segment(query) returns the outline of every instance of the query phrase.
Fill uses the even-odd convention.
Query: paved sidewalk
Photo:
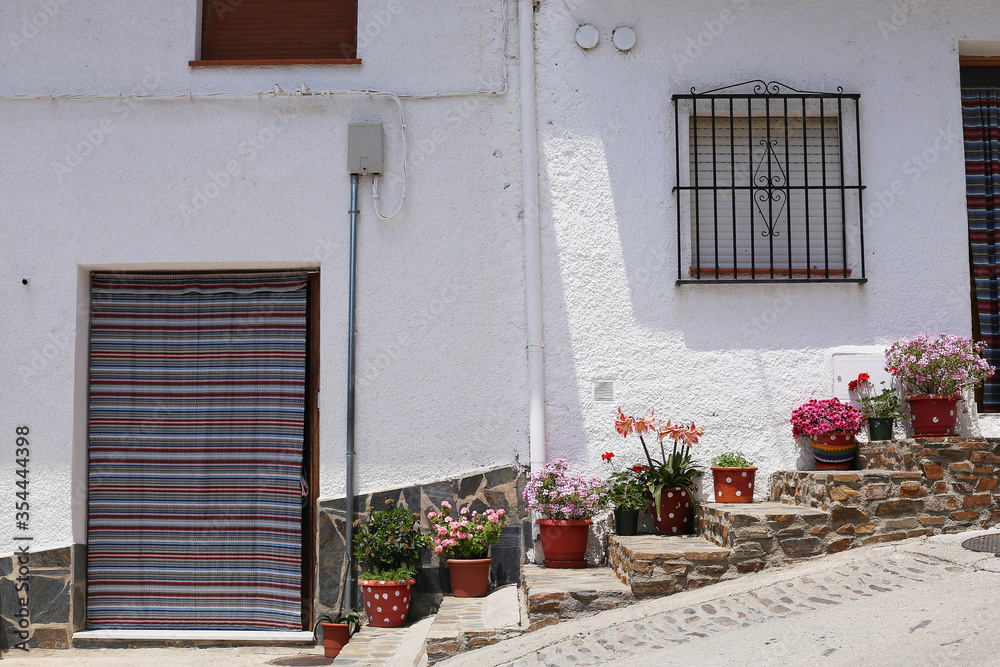
[[[865,548],[634,605],[581,620],[570,621],[439,663],[443,667],[594,665],[765,665],[825,663],[839,665],[1000,665],[1000,581],[1000,558],[962,549],[959,543],[980,532],[911,540]]]

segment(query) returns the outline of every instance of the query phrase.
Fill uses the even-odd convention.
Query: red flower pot
[[[324,656],[333,658],[337,657],[343,648],[349,641],[351,636],[348,624],[344,623],[333,623],[321,622],[323,634]]]
[[[415,578],[403,581],[362,580],[358,582],[361,588],[365,604],[365,610],[369,620],[369,625],[375,627],[398,627],[404,625],[412,599],[412,588],[415,583]]]
[[[918,395],[909,397],[905,399],[910,408],[911,418],[910,422],[914,437],[939,437],[957,434],[956,422],[958,413],[957,403],[962,399],[958,393],[950,396],[942,396]]]
[[[749,503],[753,501],[753,495],[756,467],[726,467],[712,466],[714,481],[715,501],[721,503]]]
[[[488,593],[491,558],[482,559],[447,559],[451,584],[452,595],[456,597],[484,597]]]
[[[661,494],[659,515],[653,505],[653,495],[646,493],[649,500],[649,511],[659,534],[666,535],[681,535],[693,533],[694,527],[693,515],[694,503],[687,490],[682,487],[662,488]]]
[[[585,555],[591,520],[561,520],[539,519],[535,522],[540,526],[540,536],[546,567],[575,568],[582,568],[587,566]]]
[[[814,459],[817,470],[849,470],[853,468],[857,450],[856,434],[851,432],[834,431],[826,433],[810,435],[809,438],[813,449]]]

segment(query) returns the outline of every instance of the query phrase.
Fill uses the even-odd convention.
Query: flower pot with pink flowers
[[[820,470],[848,470],[853,468],[857,450],[856,435],[862,423],[862,413],[850,403],[843,403],[836,398],[821,400],[812,400],[793,410],[790,420],[795,437],[808,437],[812,447],[816,468]]]
[[[958,404],[962,399],[962,392],[976,386],[994,373],[995,369],[981,355],[987,344],[959,336],[940,334],[935,338],[923,334],[912,340],[896,342],[886,352],[886,369],[902,383],[906,390],[906,400],[910,409],[910,423],[914,437],[938,437],[958,434],[957,426]]]
[[[491,508],[482,513],[472,511],[466,506],[458,510],[457,516],[453,517],[451,504],[444,500],[439,512],[430,511],[427,516],[431,525],[430,536],[434,553],[446,559],[448,565],[452,591],[454,597],[484,597],[489,589],[489,577],[492,560],[489,556],[489,546],[500,540],[500,534],[507,521],[505,509],[495,510]]]
[[[645,418],[627,417],[619,406],[615,427],[618,433],[627,438],[631,434],[638,435],[648,466],[640,466],[639,476],[644,486],[654,524],[660,534],[679,535],[692,533],[694,529],[695,494],[695,478],[702,476],[705,472],[694,460],[691,453],[691,446],[698,443],[698,438],[705,433],[704,427],[696,426],[693,422],[689,425],[656,419],[654,410]],[[646,434],[658,441],[661,457],[657,458],[651,453],[645,441]],[[665,437],[673,440],[671,452],[667,454],[664,442]]]
[[[582,568],[587,566],[585,554],[592,518],[605,507],[609,485],[599,478],[567,475],[568,465],[565,459],[558,459],[531,474],[523,495],[529,509],[543,514],[544,518],[535,520],[540,529],[540,537],[545,565],[552,568]]]

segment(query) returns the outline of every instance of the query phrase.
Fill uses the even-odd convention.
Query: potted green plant
[[[357,529],[354,536],[353,553],[361,569],[358,583],[361,588],[370,625],[377,627],[397,627],[404,624],[412,599],[412,588],[415,583],[416,563],[419,558],[421,547],[427,546],[430,539],[419,530],[419,515],[386,501],[390,506],[385,509],[371,513],[366,522],[356,521]]]
[[[500,540],[500,534],[507,521],[505,509],[488,509],[482,513],[471,511],[466,506],[459,509],[457,517],[452,517],[450,503],[442,501],[440,512],[430,511],[427,516],[431,525],[430,536],[434,553],[445,558],[448,565],[452,591],[455,597],[483,597],[488,593],[490,568],[492,560],[489,556],[489,546]]]
[[[995,369],[981,355],[987,344],[958,336],[941,334],[934,338],[924,334],[912,340],[896,342],[886,352],[886,370],[899,379],[907,394],[905,399],[910,409],[912,434],[917,437],[956,435],[957,404],[962,398],[961,392],[973,387],[994,373]]]
[[[593,477],[567,475],[568,463],[563,459],[558,459],[531,474],[523,494],[529,510],[540,512],[545,517],[535,520],[539,527],[545,565],[549,567],[568,568],[586,568],[585,553],[592,517],[605,506],[608,486],[604,481]]]
[[[749,503],[753,501],[753,491],[755,480],[756,467],[740,452],[728,452],[713,457],[711,469],[713,473],[714,491],[714,501],[724,503]]]
[[[352,635],[356,633],[361,623],[361,612],[356,610],[343,610],[335,614],[325,613],[318,614],[314,630],[314,637],[321,626],[325,657],[337,658],[343,648],[349,641]]]
[[[898,394],[894,387],[884,387],[877,393],[868,373],[860,373],[857,379],[848,383],[849,390],[857,394],[861,407],[862,414],[868,423],[870,441],[892,439],[895,419],[903,416],[900,411],[900,404]],[[886,385],[884,380],[878,384]]]
[[[695,508],[694,480],[704,474],[704,470],[695,462],[691,454],[691,446],[698,443],[699,438],[706,430],[692,422],[689,426],[655,419],[655,410],[646,418],[627,417],[619,406],[615,425],[617,432],[626,438],[633,433],[639,437],[648,465],[638,472],[646,492],[653,520],[659,534],[675,535],[692,533],[694,526],[693,516]],[[648,433],[658,439],[662,458],[656,459],[651,455],[643,436]],[[672,449],[668,456],[663,442],[666,437],[674,441]]]
[[[618,470],[613,460],[616,455],[612,452],[605,452],[602,456],[603,461],[610,464],[613,470],[608,479],[609,490],[607,494],[607,501],[613,509],[614,522],[616,534],[623,536],[632,536],[637,534],[639,513],[649,505],[644,494],[644,486],[640,474],[642,470],[641,466],[635,465],[622,470]]]
[[[795,437],[808,437],[812,446],[816,468],[820,470],[847,470],[852,468],[857,449],[856,434],[860,427],[862,419],[862,413],[850,403],[843,403],[837,398],[819,400],[810,400],[793,411],[790,419]]]

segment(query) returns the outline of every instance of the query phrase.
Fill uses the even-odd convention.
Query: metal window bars
[[[840,282],[865,283],[865,278],[859,99],[859,94],[802,91],[774,81],[754,80],[706,91],[671,96],[674,104],[677,214],[678,283]],[[736,93],[740,89],[752,89],[752,93]]]

